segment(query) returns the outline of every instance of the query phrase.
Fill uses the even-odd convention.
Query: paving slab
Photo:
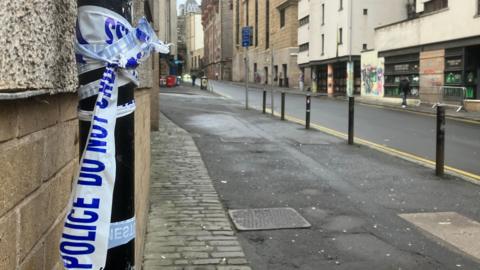
[[[160,131],[152,133],[152,182],[149,217],[147,230],[143,269],[148,270],[180,269],[184,270],[221,269],[233,269],[251,270],[247,260],[228,219],[196,146],[190,135],[161,114],[160,121]]]

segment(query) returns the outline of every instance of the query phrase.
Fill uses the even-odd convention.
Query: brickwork
[[[0,187],[0,269],[4,270],[17,269],[25,270],[30,269],[38,270],[59,268],[61,264],[58,249],[60,231],[78,162],[78,123],[76,111],[77,97],[73,94],[63,94],[54,96],[44,96],[32,99],[12,101],[0,101],[0,131],[0,161],[2,165],[0,169],[1,180]]]
[[[160,121],[160,131],[152,134],[152,186],[146,248],[144,260],[144,270],[151,270],[158,269],[165,270],[181,269],[188,270],[250,270],[241,247],[231,226],[196,146],[189,134],[175,125],[162,115]]]
[[[438,101],[439,95],[439,91],[440,87],[444,84],[445,55],[445,50],[441,50],[420,52],[420,98],[423,102],[430,103],[434,103]]]

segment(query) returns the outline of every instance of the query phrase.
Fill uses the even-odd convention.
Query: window
[[[265,19],[266,28],[265,26],[266,32],[266,36],[265,34],[266,42],[266,49],[270,48],[269,47],[270,41],[269,29],[270,21],[270,1],[268,0],[266,0],[266,12],[265,16],[266,20]]]
[[[448,7],[448,0],[432,0],[430,1],[425,3],[424,6],[424,13],[428,13],[443,9]]]
[[[258,0],[255,0],[255,46],[258,46]]]
[[[285,9],[281,9],[280,12],[280,26],[282,29],[285,25]]]
[[[368,45],[367,44],[363,44],[362,48],[364,49],[362,50],[367,50],[368,49]]]
[[[343,0],[339,0],[339,11],[342,10],[343,10]]]
[[[244,25],[249,26],[249,0],[246,0],[245,3],[245,17],[246,15],[245,20],[246,20],[245,22],[246,24]]]
[[[237,45],[240,44],[240,15],[239,8],[240,10],[239,0],[236,0],[235,13],[236,15],[235,20],[236,38],[236,43]]]
[[[325,23],[325,4],[322,4],[322,25],[326,24]]]
[[[301,52],[308,51],[309,49],[309,43],[303,43],[305,44],[301,44],[299,47],[299,51]]]
[[[321,36],[321,55],[324,55],[325,43],[325,37],[323,33]]]
[[[299,26],[303,26],[304,25],[309,24],[309,17],[308,15],[299,20]]]
[[[363,9],[363,15],[368,15],[368,9]]]
[[[338,35],[338,44],[343,44],[343,28],[339,28]]]

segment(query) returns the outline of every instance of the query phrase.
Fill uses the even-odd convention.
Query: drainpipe
[[[134,112],[127,115],[117,118],[115,130],[116,172],[115,186],[114,189],[112,206],[111,221],[111,228],[116,227],[120,228],[122,233],[127,230],[134,235],[135,231],[134,220],[135,216],[134,195],[134,190],[135,186],[134,179]],[[135,238],[127,243],[108,249],[106,265],[104,270],[131,270],[135,269]],[[132,17],[131,9],[132,7],[131,0],[78,0],[78,6],[93,5],[111,10],[124,17],[131,23]],[[134,101],[134,84],[130,83],[119,88],[118,95],[118,106],[129,104]],[[91,121],[79,120],[80,156],[84,150],[91,125]],[[79,81],[80,85],[84,85],[94,81],[99,80],[102,76],[105,68],[100,68],[79,75]],[[96,101],[97,95],[79,101],[79,109],[86,111],[93,111]],[[99,30],[103,30],[105,25],[99,25]]]
[[[352,44],[353,32],[352,28],[353,14],[353,0],[349,0],[349,13],[348,18],[349,40],[349,59],[347,65],[347,95],[349,96],[353,96],[354,90],[354,64],[352,60]]]

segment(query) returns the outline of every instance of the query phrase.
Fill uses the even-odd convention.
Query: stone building
[[[3,57],[0,61],[0,164],[0,266],[2,270],[24,269],[49,270],[62,268],[59,251],[59,242],[68,201],[79,162],[79,121],[77,115],[78,98],[76,92],[78,83],[73,42],[75,38],[76,1],[70,0],[63,1],[48,0],[25,3],[2,2],[0,11],[2,20],[0,31],[0,53]],[[151,92],[158,80],[153,70],[159,58],[151,58],[139,71],[141,75],[141,85],[135,92],[137,109],[135,113],[135,176],[137,229],[136,248],[137,269],[141,269],[143,242],[148,208],[150,177],[150,108]],[[153,14],[155,29],[159,29],[160,14],[157,1],[150,0],[149,4]],[[144,0],[135,0],[133,4],[137,20],[145,11]]]
[[[248,50],[248,75],[249,81],[253,82],[273,84],[279,86],[298,87],[298,81],[300,73],[297,63],[298,46],[297,41],[297,37],[298,21],[297,17],[298,11],[298,0],[267,0],[263,1],[253,0],[239,1],[241,0],[233,0],[233,42],[234,46],[233,61],[233,81],[243,81],[245,78],[245,50],[242,46],[242,28],[250,25],[253,29],[253,44]]]
[[[203,57],[204,53],[204,39],[203,28],[201,18],[201,10],[199,6],[195,0],[187,0],[187,2],[185,3],[182,16],[185,23],[185,38],[184,36],[186,47],[186,56],[185,60],[186,64],[186,71],[189,73],[195,72],[198,73],[201,67],[201,61]]]
[[[151,16],[152,25],[159,39],[168,43],[172,43],[175,45],[170,47],[170,54],[166,55],[151,54],[151,63],[146,64],[152,70],[145,69],[144,74],[152,74],[151,83],[150,82],[151,90],[150,92],[151,96],[151,110],[150,123],[152,130],[158,130],[159,126],[159,114],[158,116],[159,103],[158,96],[160,91],[159,86],[160,77],[163,75],[170,75],[170,67],[178,52],[177,39],[177,31],[176,0],[149,0],[144,2],[146,6],[142,5],[147,14]],[[141,0],[135,0],[135,4]],[[137,12],[141,12],[140,8]],[[139,68],[145,68],[143,66]],[[140,18],[141,14],[138,15]]]
[[[415,86],[417,97],[423,103],[433,103],[439,101],[441,96],[440,87],[445,86],[449,87],[454,91],[460,87],[466,87],[466,98],[465,105],[468,110],[480,110],[480,85],[478,81],[480,73],[480,1],[476,0],[455,1],[439,0],[422,0],[412,4],[410,9],[402,9],[407,19],[379,27],[375,31],[375,49],[372,53],[379,61],[384,63],[385,74],[384,97],[395,97],[399,96],[398,85],[401,76],[408,76]]]
[[[185,64],[187,52],[185,38],[185,18],[183,15],[184,6],[183,4],[179,6],[179,12],[177,16],[177,41],[176,45],[177,53],[177,60],[179,61],[180,65],[178,74],[180,75],[184,74],[185,70]]]
[[[375,27],[386,24],[406,18],[406,7],[409,0],[389,0],[388,3],[382,0],[321,0],[317,1],[299,0],[298,17],[299,24],[298,33],[298,40],[299,50],[298,63],[307,76],[312,78],[312,90],[331,94],[338,93],[346,93],[347,87],[347,63],[353,63],[353,72],[350,73],[352,77],[354,91],[360,94],[361,82],[361,75],[360,56],[361,52],[373,48]]]
[[[202,13],[202,23],[204,31],[204,60],[203,62],[205,74],[211,79],[227,80],[231,80],[232,76],[232,15],[232,0],[203,0],[201,5]]]
[[[177,17],[177,0],[157,0],[159,4],[158,5],[158,18],[159,22],[158,27],[159,38],[163,41],[174,44],[171,48],[170,54],[166,55],[161,55],[160,60],[160,72],[161,76],[164,76],[172,74],[175,75],[179,73],[178,51],[177,42],[178,44]]]

